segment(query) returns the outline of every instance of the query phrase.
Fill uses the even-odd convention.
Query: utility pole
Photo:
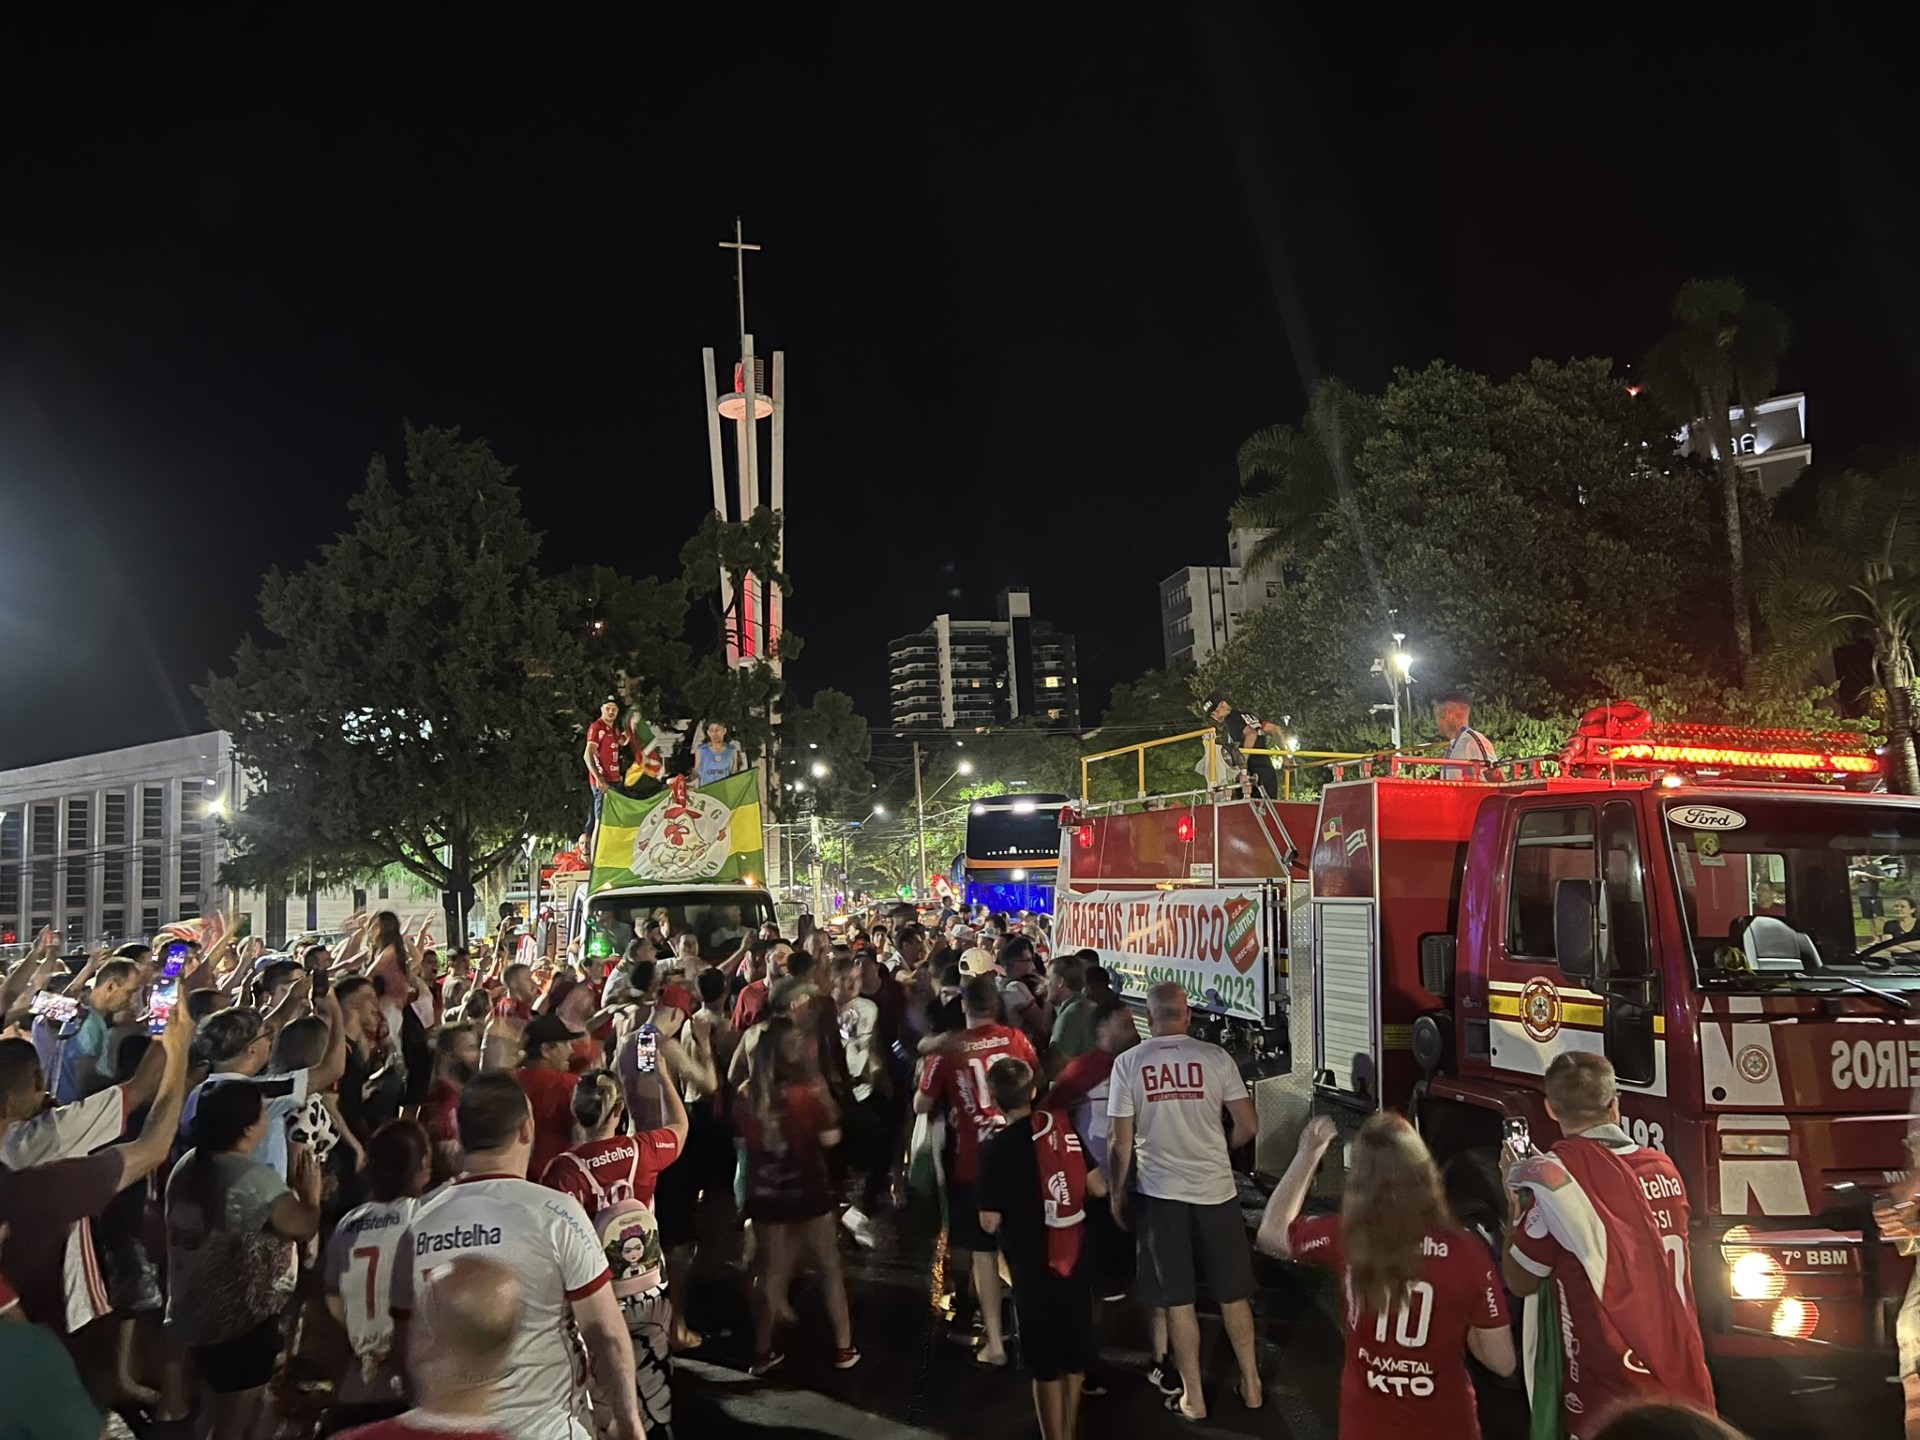
[[[918,871],[914,880],[914,893],[918,895],[928,874],[926,858],[924,826],[924,807],[922,789],[921,753],[919,744],[916,739],[913,744],[914,777],[918,863]]]

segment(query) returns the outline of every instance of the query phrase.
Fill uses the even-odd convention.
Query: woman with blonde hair
[[[819,1275],[835,1347],[834,1368],[849,1370],[861,1359],[852,1342],[849,1308],[837,1238],[838,1193],[827,1156],[841,1141],[839,1113],[819,1069],[810,1035],[789,1015],[776,1015],[756,1036],[745,1086],[736,1103],[736,1129],[744,1159],[744,1209],[756,1236],[753,1284],[755,1351],[752,1373],[762,1376],[785,1360],[774,1344],[776,1325],[791,1318],[787,1293],[795,1273],[809,1257]]]
[[[1347,1349],[1339,1407],[1341,1440],[1401,1433],[1443,1435],[1477,1440],[1479,1433],[1474,1387],[1463,1356],[1469,1351],[1498,1376],[1512,1375],[1516,1362],[1504,1290],[1492,1255],[1483,1241],[1460,1227],[1447,1202],[1437,1167],[1422,1138],[1402,1116],[1386,1111],[1366,1120],[1353,1142],[1340,1214],[1299,1216],[1314,1174],[1339,1132],[1325,1116],[1309,1121],[1293,1161],[1267,1203],[1255,1244],[1266,1254],[1330,1268],[1341,1276]]]

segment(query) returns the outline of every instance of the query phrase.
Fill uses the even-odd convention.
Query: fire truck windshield
[[[1857,974],[1876,968],[1920,975],[1920,811],[1900,806],[1835,803],[1809,797],[1777,798],[1756,796],[1705,803],[1677,800],[1665,806],[1668,836],[1686,927],[1700,976],[1724,976],[1742,971],[1732,934],[1742,917],[1763,916],[1781,920],[1813,941],[1822,968],[1844,967]]]

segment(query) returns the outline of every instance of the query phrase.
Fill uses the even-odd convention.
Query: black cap
[[[558,1014],[547,1012],[535,1017],[525,1028],[523,1035],[523,1045],[530,1052],[557,1041],[572,1041],[584,1038],[584,1032],[573,1030]]]
[[[1209,712],[1226,702],[1227,697],[1217,693],[1209,695],[1204,702],[1204,708]]]

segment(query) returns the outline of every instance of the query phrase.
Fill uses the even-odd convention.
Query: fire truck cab
[[[1904,1175],[1920,1057],[1920,799],[1877,793],[1879,759],[1855,737],[1667,726],[1617,711],[1592,720],[1558,760],[1485,769],[1393,756],[1337,767],[1315,807],[1201,797],[1173,808],[1089,816],[1063,836],[1059,945],[1090,944],[1130,980],[1179,979],[1218,1035],[1238,1024],[1263,1123],[1256,1168],[1283,1168],[1308,1113],[1330,1113],[1346,1127],[1384,1106],[1412,1115],[1441,1164],[1462,1219],[1493,1237],[1504,1227],[1496,1149],[1506,1120],[1524,1120],[1541,1149],[1560,1137],[1542,1099],[1545,1068],[1567,1049],[1606,1053],[1619,1076],[1623,1122],[1635,1140],[1670,1153],[1685,1179],[1693,1218],[1692,1275],[1710,1355],[1720,1364],[1759,1357],[1837,1376],[1850,1358],[1885,1371],[1910,1262],[1877,1235],[1871,1202]],[[1248,887],[1261,895],[1252,987],[1229,990]],[[1258,836],[1246,863],[1220,836]],[[1174,952],[1159,966],[1125,959]]]

